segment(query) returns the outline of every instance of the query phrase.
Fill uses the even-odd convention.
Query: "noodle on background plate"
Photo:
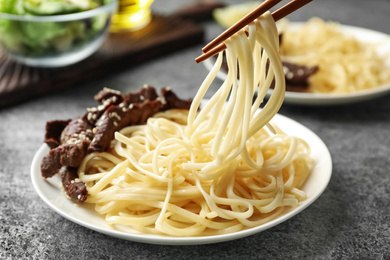
[[[314,93],[338,93],[336,94],[351,93],[367,90],[390,83],[390,65],[387,61],[390,57],[390,52],[386,55],[377,53],[377,48],[381,43],[365,42],[349,34],[342,31],[340,25],[334,22],[326,22],[319,18],[313,18],[299,26],[295,28],[290,26],[288,20],[281,21],[279,25],[280,30],[283,34],[283,38],[281,46],[281,54],[284,61],[305,65],[318,65],[320,70],[309,79],[310,86],[307,92]]]
[[[269,11],[247,27],[249,38],[243,30],[224,42],[227,46],[226,54],[229,68],[228,76],[216,93],[200,108],[204,96],[221,67],[222,53],[218,57],[214,66],[204,81],[194,99],[190,110],[171,110],[159,113],[149,119],[145,125],[127,127],[116,133],[109,152],[88,154],[79,168],[79,179],[86,184],[88,192],[86,203],[93,203],[97,212],[102,215],[113,228],[126,231],[133,230],[149,234],[162,234],[172,236],[203,236],[230,233],[263,224],[298,206],[300,201],[306,200],[306,195],[300,188],[309,176],[314,163],[310,156],[310,148],[305,141],[293,136],[288,136],[275,126],[270,125],[270,120],[275,116],[283,101],[285,90],[284,74],[279,54],[278,31]],[[262,109],[258,109],[274,79],[275,86],[273,93]],[[270,67],[266,73],[266,64],[269,59]],[[257,98],[252,102],[257,91]]]

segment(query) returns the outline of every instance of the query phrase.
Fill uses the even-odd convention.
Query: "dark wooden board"
[[[204,35],[203,29],[199,26],[191,22],[182,20],[174,17],[154,15],[150,24],[146,27],[138,31],[130,32],[111,33],[108,37],[103,45],[95,54],[83,61],[67,67],[59,68],[35,68],[22,65],[11,60],[0,53],[0,108],[12,105],[34,98],[51,93],[66,89],[81,83],[97,79],[131,67],[160,56],[168,54],[192,45],[202,42]]]

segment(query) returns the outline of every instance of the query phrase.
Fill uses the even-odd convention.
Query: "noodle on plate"
[[[128,232],[138,232],[174,236],[204,236],[235,232],[263,224],[298,206],[306,198],[306,194],[300,189],[310,174],[314,163],[310,156],[310,147],[303,140],[286,134],[270,122],[279,109],[284,99],[285,87],[283,68],[279,54],[278,30],[269,11],[245,28],[249,33],[248,38],[243,30],[226,41],[226,53],[229,69],[227,79],[206,103],[202,100],[221,67],[223,53],[220,54],[213,68],[205,79],[193,101],[190,110],[170,110],[159,113],[148,119],[145,125],[129,126],[116,133],[109,152],[93,153],[86,156],[78,171],[79,179],[86,184],[88,191],[87,203],[93,203],[97,212],[114,228]],[[274,84],[274,92],[260,111],[258,107],[262,104],[267,91]],[[241,80],[237,81],[238,72]],[[267,60],[270,64],[266,70]]]
[[[334,93],[338,94],[347,93],[352,93],[360,91],[367,90],[390,83],[390,65],[388,61],[390,57],[390,53],[386,55],[377,53],[377,49],[380,43],[364,42],[342,31],[338,23],[332,22],[326,22],[319,18],[313,18],[297,28],[292,28],[287,20],[280,22],[280,30],[283,34],[283,38],[281,46],[281,53],[283,61],[295,63],[303,65],[319,65],[319,71],[309,78],[309,88],[307,92],[314,93]]]

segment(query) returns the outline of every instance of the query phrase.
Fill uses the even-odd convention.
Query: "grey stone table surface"
[[[260,233],[239,240],[208,245],[180,246],[168,246],[144,244],[115,238],[82,227],[64,218],[49,208],[39,197],[32,185],[30,177],[30,166],[33,156],[42,143],[45,121],[70,118],[83,113],[85,108],[95,104],[91,96],[104,87],[109,87],[127,92],[136,90],[146,82],[158,88],[171,85],[182,98],[192,97],[207,73],[204,67],[192,61],[200,54],[202,45],[197,45],[167,56],[156,59],[99,81],[76,86],[70,90],[64,91],[0,110],[0,259],[220,259],[390,259],[390,95],[355,104],[326,107],[312,107],[284,104],[280,113],[298,121],[314,131],[328,146],[333,158],[333,173],[330,183],[321,197],[305,210],[286,222]],[[315,0],[306,7],[290,16],[291,21],[304,21],[313,16],[346,24],[368,28],[390,34],[390,0]],[[156,12],[169,13],[190,1],[168,0],[156,0],[152,7]],[[221,28],[211,21],[202,24],[206,32],[205,41],[209,41],[221,32]],[[228,4],[241,2],[237,0],[228,0]],[[213,91],[219,86],[215,82]]]

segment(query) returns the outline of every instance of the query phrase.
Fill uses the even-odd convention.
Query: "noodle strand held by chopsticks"
[[[271,16],[268,12],[243,29],[249,31],[249,38],[243,30],[225,41],[229,72],[226,80],[208,102],[200,109],[204,97],[221,66],[222,54],[218,58],[214,67],[204,81],[194,99],[190,110],[168,110],[148,119],[146,125],[126,127],[116,134],[111,151],[86,158],[79,170],[80,179],[85,182],[90,193],[86,203],[95,203],[95,210],[106,218],[107,223],[117,229],[129,232],[137,232],[175,236],[206,236],[233,232],[263,224],[298,206],[299,202],[305,199],[305,193],[300,189],[310,173],[313,163],[310,157],[310,148],[303,140],[287,135],[269,123],[279,109],[283,101],[285,88],[284,75],[278,49],[278,31]],[[263,109],[258,109],[273,81],[275,85],[273,93]],[[268,60],[271,67],[265,69]],[[257,91],[257,99],[251,104]],[[96,174],[99,178],[90,178]],[[237,81],[238,72],[241,80]]]

